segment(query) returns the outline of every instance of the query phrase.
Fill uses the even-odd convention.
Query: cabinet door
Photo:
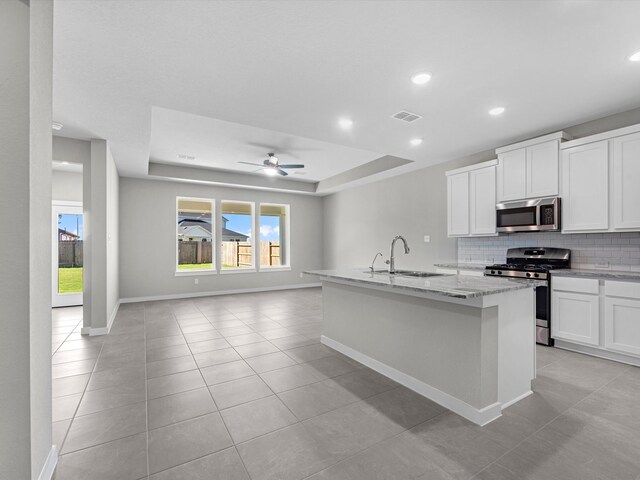
[[[581,231],[606,231],[609,225],[608,178],[608,140],[570,148],[563,150],[561,158],[562,166],[562,232]]]
[[[470,231],[471,235],[496,235],[496,211],[495,207],[496,201],[496,169],[494,165],[469,172],[470,190]]]
[[[526,150],[524,148],[506,152],[498,155],[497,182],[497,196],[498,202],[523,199],[526,198]]]
[[[557,141],[550,141],[526,148],[526,194],[527,198],[553,196],[557,196],[559,191],[558,179],[559,169],[559,146]]]
[[[591,345],[599,345],[599,297],[595,295],[561,292],[554,291],[552,295],[552,311],[551,324],[552,336],[555,338],[578,342]]]
[[[469,224],[469,172],[465,172],[447,176],[447,184],[448,192],[447,196],[448,224],[448,236],[461,236],[468,235],[470,231]]]
[[[612,226],[616,229],[640,229],[640,132],[613,139],[613,155],[612,162],[613,178],[612,187],[613,215]]]
[[[608,349],[635,355],[640,356],[640,300],[613,298],[607,297],[605,300],[605,347]]]

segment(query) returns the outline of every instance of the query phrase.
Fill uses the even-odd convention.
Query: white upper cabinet
[[[526,148],[526,194],[527,198],[557,196],[559,192],[558,174],[559,170],[559,146],[558,141],[551,141],[535,145]]]
[[[562,151],[562,232],[608,230],[609,211],[608,192],[608,174],[609,170],[608,140],[569,148]]]
[[[567,142],[562,145],[561,162],[562,232],[589,232],[640,231],[640,125],[632,126]]]
[[[522,199],[526,197],[526,149],[518,149],[507,152],[498,155],[499,161],[497,172],[497,198],[499,202]]]
[[[632,229],[640,229],[640,132],[613,139],[612,176],[613,228],[617,230]]]
[[[464,236],[469,235],[470,231],[469,208],[469,172],[456,173],[458,174],[447,175],[448,233],[449,236]]]
[[[495,211],[496,195],[495,191],[496,183],[496,161],[494,160],[447,172],[447,184],[448,237],[497,235],[496,230],[496,216]]]
[[[497,149],[498,158],[497,177],[497,201],[501,202],[542,197],[557,196],[559,191],[559,147],[561,140],[571,138],[564,132],[558,132],[546,136]]]
[[[471,235],[496,235],[496,166],[489,166],[469,172],[470,192],[470,231]]]

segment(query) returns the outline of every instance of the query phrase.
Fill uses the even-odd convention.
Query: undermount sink
[[[394,274],[390,274],[387,270],[376,270],[372,272],[370,271],[364,273],[370,273],[391,275],[398,276],[419,277],[421,278],[437,276],[443,276],[447,274],[427,272],[422,271],[400,270],[396,270]]]

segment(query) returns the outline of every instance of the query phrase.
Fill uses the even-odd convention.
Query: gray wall
[[[83,174],[81,173],[53,170],[52,175],[52,199],[62,201],[71,201],[82,202],[83,194]]]
[[[123,300],[128,298],[197,293],[280,286],[309,283],[316,281],[307,277],[299,278],[299,272],[310,269],[322,268],[322,198],[295,194],[211,186],[165,181],[144,180],[122,177],[120,181],[120,296]],[[175,276],[176,221],[175,202],[177,196],[212,198],[218,201],[223,200],[257,201],[290,204],[291,230],[291,271],[184,276]],[[199,281],[198,285],[193,284],[196,277]]]
[[[411,250],[406,256],[400,245],[396,245],[396,267],[429,269],[442,258],[453,259],[457,257],[457,240],[447,238],[446,184],[445,171],[495,158],[494,152],[483,152],[476,155],[426,168],[381,181],[343,191],[324,198],[324,259],[326,268],[349,268],[369,266],[376,252],[381,251],[385,260],[389,257],[390,243],[394,236],[401,234],[407,239]],[[430,243],[424,243],[423,235],[430,235]],[[375,266],[384,267],[382,261],[378,259]]]
[[[0,1],[0,153],[3,171],[0,177],[0,205],[11,207],[0,210],[0,244],[7,245],[15,239],[15,231],[20,232],[23,240],[9,250],[0,248],[0,320],[3,330],[0,343],[0,479],[37,479],[51,450],[51,246],[51,181],[52,41],[53,3],[33,0],[28,4],[19,0]]]

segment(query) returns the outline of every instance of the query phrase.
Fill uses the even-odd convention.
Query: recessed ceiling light
[[[413,83],[419,85],[423,85],[429,82],[432,76],[431,73],[425,72],[421,72],[412,76],[411,79]]]
[[[629,61],[636,62],[640,62],[640,51],[637,51],[629,56],[628,59]]]
[[[184,154],[178,154],[177,157],[179,160],[188,161],[195,161],[197,157],[193,156]]]
[[[351,119],[347,118],[340,118],[338,122],[339,126],[343,129],[349,129],[352,127],[353,123],[353,122]]]
[[[52,122],[52,129],[58,131],[62,129],[64,125],[58,122]]]
[[[496,116],[500,115],[505,112],[505,107],[495,107],[488,111],[489,115]]]
[[[410,144],[413,146],[417,146],[423,143],[423,139],[421,138],[414,138],[410,140]]]

